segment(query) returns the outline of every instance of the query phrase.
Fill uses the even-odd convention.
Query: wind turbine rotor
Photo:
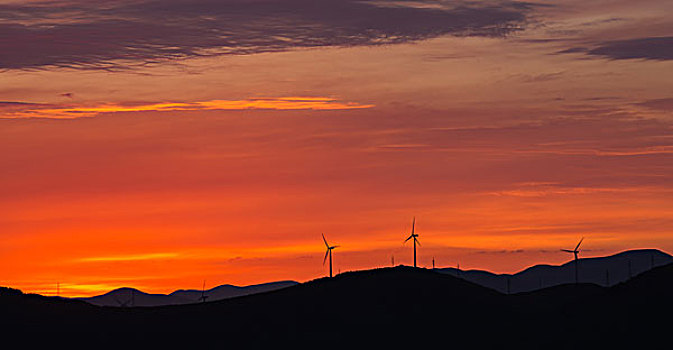
[[[324,243],[329,250],[329,245],[325,238],[324,234],[322,234],[322,238],[324,242]]]
[[[575,248],[575,251],[578,252],[580,251],[578,250],[584,238],[583,236]]]
[[[323,264],[324,266],[327,259],[330,252],[329,246],[324,257]]]

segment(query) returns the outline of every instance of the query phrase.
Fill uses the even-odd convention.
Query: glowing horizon
[[[63,2],[0,1],[0,24],[5,29],[0,51],[0,285],[53,295],[58,281],[63,295],[93,295],[126,285],[153,293],[220,284],[246,285],[281,280],[304,281],[324,275],[322,232],[341,247],[334,255],[334,272],[390,265],[391,254],[399,264],[411,265],[411,248],[402,244],[416,216],[420,265],[456,266],[511,273],[539,263],[559,264],[569,258],[557,249],[571,247],[584,235],[585,257],[607,255],[628,249],[653,248],[673,253],[673,39],[670,30],[672,3],[664,0],[583,2],[573,0],[529,2],[505,1],[428,4],[386,1],[325,0],[315,9],[299,1],[223,2],[174,0],[168,5],[155,1],[132,0],[101,5],[82,0]]]
[[[170,102],[143,104],[130,104],[124,105],[108,103],[78,106],[74,105],[54,108],[54,106],[23,102],[16,105],[10,110],[0,114],[0,118],[35,118],[68,119],[97,116],[103,113],[136,112],[198,111],[221,110],[249,110],[253,109],[282,110],[342,110],[371,108],[375,105],[364,105],[351,102],[343,103],[333,98],[321,97],[280,97],[278,98],[264,98],[240,100],[215,100],[184,103]]]

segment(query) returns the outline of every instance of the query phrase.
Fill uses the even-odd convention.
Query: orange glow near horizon
[[[533,197],[505,191],[465,194],[441,204],[443,196],[386,194],[380,198],[369,190],[359,194],[350,190],[320,188],[316,193],[290,188],[269,193],[247,193],[245,188],[234,190],[221,189],[193,191],[189,193],[143,192],[136,194],[97,193],[54,197],[46,201],[25,199],[0,208],[11,220],[5,220],[3,226],[15,233],[4,242],[3,261],[16,263],[2,266],[3,284],[30,292],[53,296],[59,281],[61,296],[93,296],[124,286],[134,287],[149,293],[166,293],[183,288],[198,289],[204,278],[210,288],[225,283],[243,285],[288,279],[303,281],[324,276],[322,262],[323,248],[320,235],[323,231],[330,242],[341,246],[334,254],[335,272],[389,266],[393,254],[397,264],[411,264],[411,246],[402,243],[410,228],[410,216],[417,215],[417,231],[420,235],[419,264],[428,267],[433,257],[439,267],[460,265],[465,269],[477,268],[500,272],[514,272],[536,263],[561,264],[570,258],[557,249],[573,245],[580,235],[586,237],[583,257],[607,255],[626,249],[651,247],[667,250],[671,228],[657,228],[658,219],[672,214],[666,204],[669,193],[654,201],[648,189],[589,191],[545,191],[542,183]],[[604,203],[610,203],[624,193],[631,193],[631,199],[639,208],[629,205],[603,210]],[[632,222],[649,231],[647,240],[633,236]],[[407,200],[410,206],[389,206]],[[544,208],[552,203],[554,210]]]
[[[61,296],[94,296],[118,287],[135,287],[150,294],[225,284],[248,285],[281,280],[305,281],[325,276],[323,232],[331,244],[342,246],[334,251],[334,272],[389,266],[394,255],[395,263],[411,265],[412,247],[405,243],[414,215],[420,237],[419,263],[511,273],[536,264],[562,264],[573,257],[558,250],[572,247],[585,236],[581,257],[605,256],[628,249],[654,248],[673,254],[673,65],[670,46],[671,1],[554,1],[554,7],[505,2],[486,6],[478,2],[459,9],[455,18],[476,14],[475,28],[466,17],[465,30],[440,36],[445,20],[429,16],[438,23],[390,23],[391,32],[380,32],[365,25],[360,33],[352,17],[297,26],[295,14],[279,5],[283,17],[269,23],[255,16],[241,28],[218,17],[211,20],[208,5],[229,17],[225,2],[207,1],[187,17],[163,27],[164,13],[98,11],[99,5],[67,6],[41,1],[35,10],[23,2],[0,12],[8,28],[20,34],[2,36],[0,46],[13,48],[0,54],[0,285],[53,296],[60,283]],[[151,34],[132,30],[111,32],[109,19],[119,15],[119,24],[143,24],[146,19],[159,26]],[[491,21],[499,4],[507,4],[504,19],[521,10],[527,20],[515,24]],[[210,47],[211,38],[190,36],[194,24],[201,23],[217,40],[233,47]],[[417,7],[418,3],[391,4],[396,12]],[[668,46],[648,49],[662,38]],[[485,36],[500,28],[517,29]],[[323,17],[308,9],[307,17]],[[104,33],[109,43],[95,40]]]
[[[241,100],[217,100],[183,103],[160,103],[125,105],[107,103],[90,106],[65,106],[56,108],[36,106],[18,108],[0,114],[0,118],[35,118],[68,119],[87,117],[93,117],[102,113],[135,112],[197,111],[265,109],[270,110],[342,110],[371,108],[375,105],[366,105],[349,102],[344,103],[332,98],[320,97],[282,97],[278,98],[251,99]]]

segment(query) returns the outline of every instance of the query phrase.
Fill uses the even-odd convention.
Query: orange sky
[[[287,279],[302,281],[325,275],[321,234],[340,247],[334,251],[335,271],[387,266],[394,254],[396,263],[411,264],[412,246],[403,244],[415,215],[420,242],[419,264],[430,267],[433,256],[438,265],[512,272],[537,263],[563,263],[571,258],[558,249],[571,248],[584,235],[584,257],[599,256],[633,248],[656,248],[673,253],[673,62],[666,56],[623,59],[613,46],[624,40],[671,36],[671,20],[661,17],[672,5],[664,1],[629,2],[614,0],[588,4],[572,1],[532,9],[522,30],[503,37],[447,35],[388,45],[321,45],[225,55],[168,58],[155,64],[99,69],[87,51],[77,51],[90,66],[47,65],[22,67],[13,56],[0,56],[0,173],[0,284],[51,296],[60,282],[62,296],[96,295],[124,285],[150,292],[168,292],[180,288],[199,288],[204,278],[210,287],[226,283],[241,285]]]

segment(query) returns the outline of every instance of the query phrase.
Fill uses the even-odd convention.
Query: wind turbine
[[[330,246],[326,240],[323,233],[322,233],[322,237],[327,249],[326,252],[323,262],[323,266],[324,265],[329,255],[329,259],[330,277],[333,277],[332,270],[332,250],[340,246],[336,245],[337,246]]]
[[[124,308],[129,306],[130,300],[130,299],[126,301],[122,301],[115,297],[115,301],[119,304],[120,307]]]
[[[413,218],[411,235],[404,241],[405,243],[411,239],[413,239],[414,249],[414,267],[417,267],[417,258],[416,247],[417,243],[420,247],[420,244],[417,238],[419,235],[415,233],[415,217]]]
[[[204,303],[207,301],[205,300],[209,297],[206,295],[205,294],[205,280],[203,281],[201,297],[199,299]]]
[[[578,281],[578,255],[580,251],[579,248],[584,238],[583,236],[577,245],[573,250],[561,249],[561,251],[565,252],[572,253],[574,254],[575,270],[575,282],[577,285]]]
[[[119,305],[120,307],[125,308],[131,306],[131,307],[134,306],[134,292],[135,291],[131,290],[131,296],[125,301],[120,300],[120,299],[115,296],[114,299]]]

